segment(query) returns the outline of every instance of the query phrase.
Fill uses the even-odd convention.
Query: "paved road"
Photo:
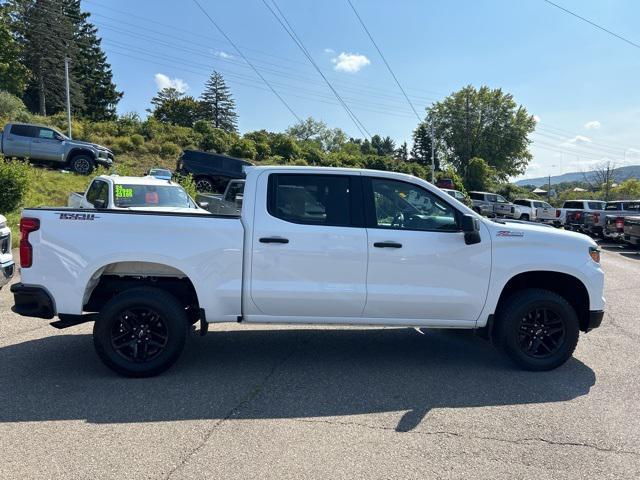
[[[93,353],[89,324],[57,332],[42,321],[20,318],[9,311],[10,298],[7,289],[0,291],[0,478],[242,478],[339,479],[370,478],[629,479],[640,478],[640,308],[640,253],[621,253],[615,248],[603,253],[608,309],[603,328],[582,336],[574,359],[551,373],[529,373],[516,370],[482,340],[467,332],[428,331],[424,336],[411,329],[321,329],[277,327],[218,326],[205,338],[193,336],[180,362],[162,377],[140,380],[123,379],[104,368]]]

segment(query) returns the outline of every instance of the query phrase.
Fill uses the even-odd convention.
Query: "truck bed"
[[[242,260],[244,229],[239,217],[165,212],[77,209],[65,207],[25,209],[22,216],[40,220],[40,228],[30,234],[29,241],[33,247],[33,268],[22,269],[22,282],[27,285],[37,285],[43,278],[32,273],[49,271],[46,288],[56,301],[56,313],[80,314],[97,282],[92,280],[106,271],[116,275],[163,276],[162,269],[155,268],[160,264],[169,266],[171,275],[191,278],[196,291],[202,302],[208,321],[233,321],[241,310]]]

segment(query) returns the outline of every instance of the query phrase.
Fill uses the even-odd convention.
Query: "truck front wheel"
[[[95,163],[91,157],[87,155],[76,155],[70,160],[69,165],[72,171],[80,175],[89,175],[93,171]]]
[[[122,375],[130,377],[148,377],[156,375],[168,369],[179,357],[184,347],[189,324],[184,308],[174,296],[160,289],[142,287],[128,290],[116,295],[104,306],[95,323],[93,332],[94,346],[99,357],[109,368]]]
[[[504,350],[510,359],[523,369],[535,371],[551,370],[563,364],[572,356],[577,344],[579,333],[579,323],[575,310],[564,298],[553,292],[541,289],[526,289],[516,293],[509,298],[501,309],[497,319],[496,329],[494,338],[498,346]]]

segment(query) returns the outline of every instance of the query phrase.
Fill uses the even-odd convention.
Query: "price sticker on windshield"
[[[126,188],[121,185],[116,185],[115,188],[115,197],[118,198],[133,198],[133,189],[131,188]]]

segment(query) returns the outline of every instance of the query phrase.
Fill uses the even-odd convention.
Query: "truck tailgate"
[[[130,269],[140,267],[141,276],[158,266],[167,266],[174,272],[173,276],[188,277],[195,288],[200,306],[204,309],[208,321],[233,321],[241,311],[242,258],[244,231],[240,218],[195,214],[180,214],[165,212],[88,210],[43,208],[23,210],[23,217],[37,218],[40,223],[39,229],[29,234],[29,242],[33,248],[33,266],[22,270],[23,284],[45,287],[54,299],[57,313],[80,314],[91,290],[106,267],[125,266]]]

